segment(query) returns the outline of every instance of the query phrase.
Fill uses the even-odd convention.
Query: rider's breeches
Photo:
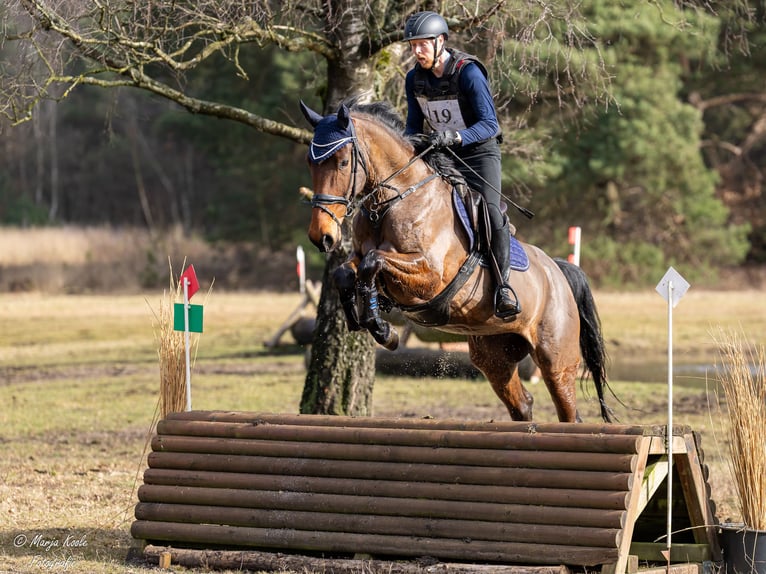
[[[465,178],[470,188],[481,192],[488,206],[490,221],[493,230],[503,227],[504,219],[501,207],[501,159],[500,146],[494,138],[485,142],[459,149],[457,155],[474,171],[479,174],[481,178],[468,169],[458,161],[457,166]],[[485,183],[482,178],[490,184]]]

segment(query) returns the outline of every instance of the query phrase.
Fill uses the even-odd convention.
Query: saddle
[[[470,189],[464,184],[456,184],[453,190],[453,204],[465,231],[469,238],[469,250],[475,250],[482,254],[482,265],[486,266],[485,260],[492,256],[490,252],[491,240],[491,228],[487,206],[481,193]],[[512,223],[508,222],[509,232],[511,236],[510,249],[510,259],[511,269],[518,271],[526,271],[529,266],[528,258],[521,245],[515,237],[516,229]],[[504,214],[507,210],[506,203],[501,203],[501,209]]]

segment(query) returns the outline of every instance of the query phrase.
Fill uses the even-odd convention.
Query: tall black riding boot
[[[495,315],[503,319],[515,316],[521,312],[520,302],[509,282],[510,268],[510,239],[509,224],[506,218],[501,228],[493,230],[491,241],[491,248],[495,263],[493,267],[497,286],[495,293]]]

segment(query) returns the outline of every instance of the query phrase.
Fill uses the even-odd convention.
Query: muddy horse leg
[[[580,365],[579,353],[575,355],[561,351],[553,353],[544,347],[538,347],[532,354],[540,369],[541,375],[546,385],[557,413],[560,422],[582,422],[576,407],[576,382]]]
[[[483,336],[469,336],[468,340],[470,357],[473,364],[485,375],[494,391],[506,407],[513,420],[522,421],[532,420],[533,397],[522,384],[518,371],[518,364],[529,351],[528,343],[518,335],[508,334]]]
[[[378,291],[376,283],[376,276],[383,266],[383,259],[376,251],[372,250],[365,255],[360,264],[357,276],[357,291],[361,300],[361,311],[360,324],[370,332],[375,340],[386,349],[394,350],[398,347],[399,337],[395,328],[387,321],[381,317],[378,299]]]

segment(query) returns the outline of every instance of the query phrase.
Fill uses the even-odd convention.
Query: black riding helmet
[[[433,39],[435,57],[429,69],[433,69],[444,48],[443,44],[438,53],[436,51],[437,39],[439,35],[444,35],[445,41],[448,37],[449,30],[447,24],[443,17],[435,12],[425,11],[416,13],[409,17],[405,25],[404,36],[404,41],[424,39]]]
[[[404,33],[404,40],[407,41],[419,39],[434,39],[442,34],[447,38],[449,31],[447,23],[442,16],[434,12],[428,11],[424,11],[416,13],[409,17],[406,23]]]

